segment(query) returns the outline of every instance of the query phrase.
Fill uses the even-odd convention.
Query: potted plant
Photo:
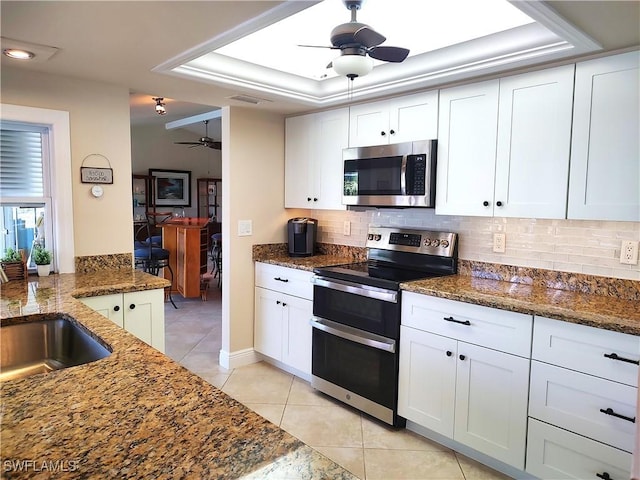
[[[41,276],[48,276],[50,272],[50,268],[52,256],[50,251],[41,246],[36,245],[32,252],[32,256],[33,260],[37,267],[38,275]]]
[[[0,260],[0,265],[9,280],[21,280],[27,278],[26,255],[23,250],[16,250],[10,247],[6,249],[4,256]]]

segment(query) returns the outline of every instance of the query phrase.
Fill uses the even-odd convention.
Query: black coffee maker
[[[289,219],[287,226],[288,232],[288,248],[289,256],[294,257],[305,257],[314,255],[317,236],[317,227],[318,221],[315,219],[303,217]]]

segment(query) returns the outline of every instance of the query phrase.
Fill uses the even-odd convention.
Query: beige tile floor
[[[214,285],[209,289],[208,301],[175,299],[179,309],[175,310],[170,304],[166,306],[166,353],[182,365],[339,464],[363,480],[413,480],[430,479],[453,480],[501,480],[509,478],[470,459],[404,429],[393,429],[312,389],[309,383],[263,362],[231,370],[223,369],[218,363],[218,353],[221,347],[220,335],[221,323],[220,292]]]

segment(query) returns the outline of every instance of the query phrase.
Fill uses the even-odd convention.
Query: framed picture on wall
[[[170,170],[162,169],[149,169],[149,175],[154,178],[155,205],[160,206],[191,206],[191,171]]]

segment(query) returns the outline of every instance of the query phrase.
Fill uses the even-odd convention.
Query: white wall
[[[149,168],[191,171],[191,207],[185,209],[185,215],[190,216],[197,216],[196,178],[222,178],[222,158],[221,151],[203,147],[191,147],[187,145],[177,145],[173,142],[186,141],[194,141],[204,135],[204,124],[201,134],[186,129],[165,129],[164,124],[158,125],[131,126],[132,173],[148,175]]]
[[[381,209],[366,211],[330,211],[312,210],[309,215],[319,220],[319,242],[364,246],[367,224],[414,227],[455,232],[460,234],[459,255],[461,259],[596,275],[625,279],[640,280],[640,267],[636,265],[624,265],[619,263],[621,240],[640,240],[640,222],[618,222],[571,220],[550,220],[509,218],[459,217],[435,215],[433,209]],[[502,254],[492,252],[492,237],[494,232],[504,232],[506,236],[506,252]],[[350,237],[342,234],[344,220],[352,221]]]
[[[44,74],[33,71],[3,67],[2,72],[2,103],[65,111],[69,112],[71,144],[71,170],[68,174],[68,186],[72,191],[75,251],[72,256],[81,256],[132,252],[131,165],[129,93],[127,88],[61,76]],[[80,183],[80,168],[85,157],[95,152],[108,158],[113,169],[114,185],[104,185],[104,196],[98,199],[90,195],[91,185]],[[106,162],[96,157],[88,158],[84,166],[108,167]],[[56,248],[69,248],[59,244]]]
[[[286,224],[289,217],[297,212],[284,210],[284,116],[238,107],[224,107],[223,112],[222,137],[229,145],[223,145],[222,173],[223,183],[223,285],[223,337],[220,361],[223,366],[244,364],[242,356],[246,352],[250,357],[253,347],[254,291],[254,264],[252,260],[252,248],[253,244],[280,243],[286,242]],[[251,236],[238,236],[238,224],[239,220],[251,220],[253,232]]]

